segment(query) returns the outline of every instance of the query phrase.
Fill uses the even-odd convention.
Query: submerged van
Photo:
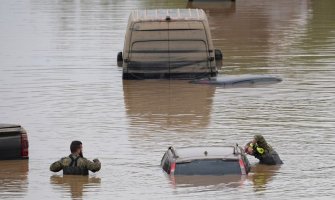
[[[126,32],[123,52],[119,52],[117,57],[118,65],[123,67],[123,79],[191,79],[209,77],[215,77],[222,57],[221,51],[214,49],[207,19],[205,12],[200,9],[159,9],[155,10],[144,10],[132,11],[130,15]]]

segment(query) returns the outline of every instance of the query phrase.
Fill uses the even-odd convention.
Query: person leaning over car
[[[71,145],[70,146],[71,154],[67,157],[62,158],[58,161],[55,162],[50,165],[50,171],[57,172],[61,170],[63,170],[63,174],[66,175],[87,175],[89,174],[88,170],[92,171],[93,172],[99,171],[101,168],[101,164],[99,160],[94,158],[93,162],[88,160],[87,159],[83,157],[82,150],[82,143],[79,141],[72,141]]]
[[[272,165],[283,164],[283,163],[278,154],[266,141],[264,137],[261,135],[255,135],[253,140],[252,141],[247,143],[245,147],[245,151],[247,154],[252,155],[260,161],[260,164]]]

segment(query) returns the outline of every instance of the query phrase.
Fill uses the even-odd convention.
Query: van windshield
[[[218,175],[237,174],[241,174],[241,171],[238,160],[233,160],[211,159],[205,159],[203,160],[194,160],[190,162],[178,163],[176,164],[175,175]]]

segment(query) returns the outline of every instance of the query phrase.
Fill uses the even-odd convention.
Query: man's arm
[[[63,160],[58,160],[60,161],[57,161],[51,164],[50,167],[50,171],[57,172],[63,169],[63,165],[61,161]]]
[[[101,168],[101,164],[99,160],[98,159],[94,159],[93,162],[86,159],[86,165],[87,169],[93,172],[99,171]]]

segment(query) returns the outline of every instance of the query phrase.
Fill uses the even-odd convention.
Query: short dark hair
[[[71,145],[70,146],[71,153],[73,153],[77,151],[77,150],[81,148],[82,142],[80,141],[72,141]]]

